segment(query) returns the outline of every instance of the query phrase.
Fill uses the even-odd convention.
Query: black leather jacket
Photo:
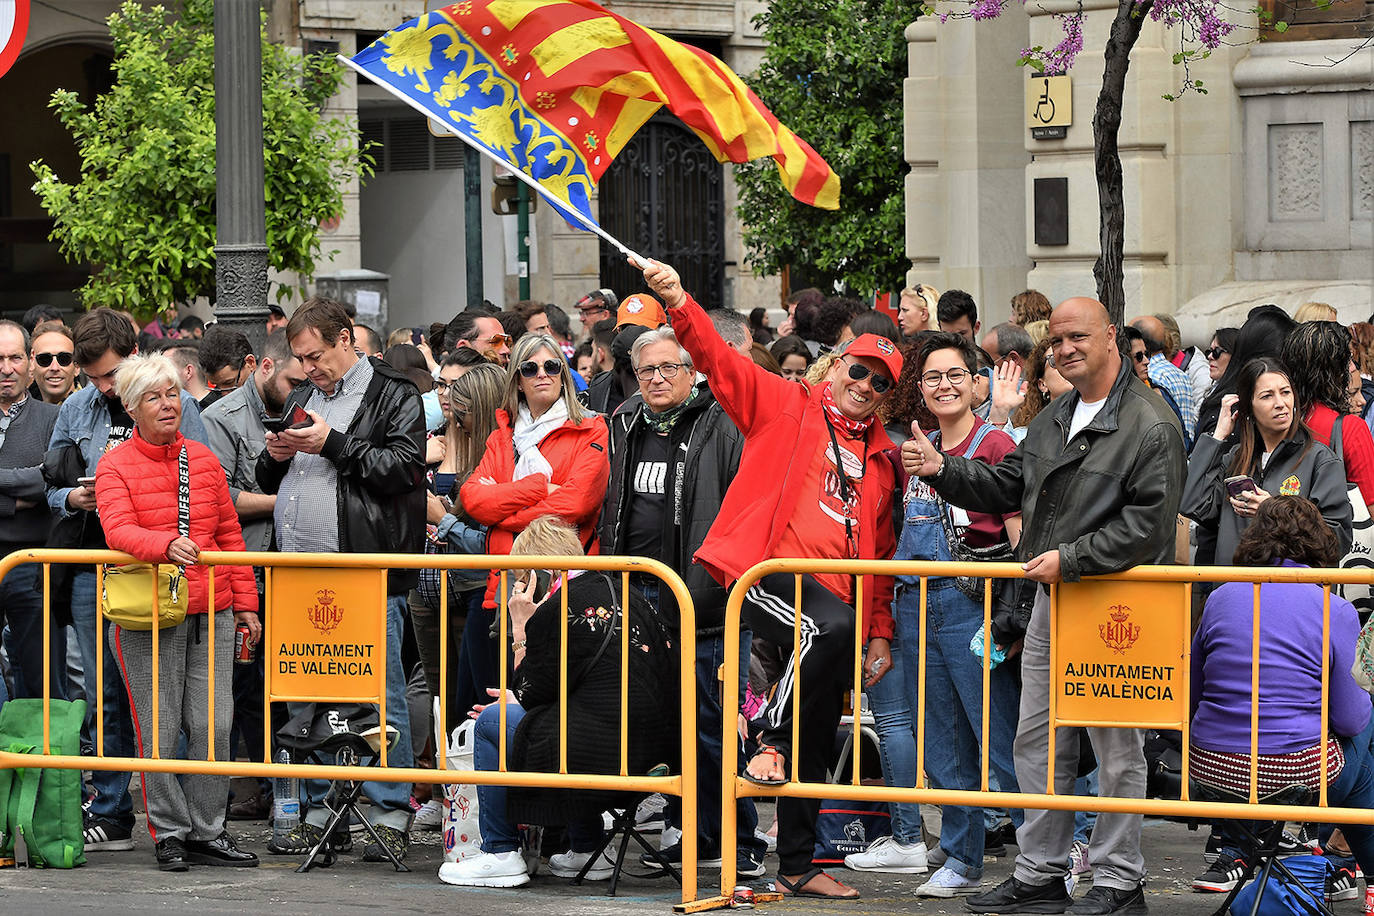
[[[949,455],[933,486],[949,501],[964,508],[993,513],[1023,511],[1023,534],[1016,554],[1023,560],[1058,548],[1063,580],[1076,581],[1084,576],[1108,574],[1144,563],[1173,563],[1176,523],[1186,468],[1182,429],[1177,415],[1137,377],[1126,360],[1098,415],[1070,442],[1066,437],[1080,397],[1075,390],[1055,400],[1034,418],[1022,443],[994,466]]]
[[[320,454],[335,464],[338,475],[338,527],[340,552],[359,553],[377,552],[422,553],[425,527],[424,447],[425,438],[424,413],[419,393],[414,384],[382,361],[370,357],[374,374],[359,408],[347,430],[332,429]],[[265,450],[258,459],[255,477],[265,493],[275,494],[291,463],[274,460]],[[405,593],[418,582],[418,570],[390,570],[387,591],[392,595]],[[288,415],[297,403],[303,407],[316,387],[307,380],[292,391],[283,412]]]
[[[737,471],[744,439],[708,390],[704,390],[696,402],[689,406],[670,434],[670,452],[677,466],[670,477],[678,492],[669,495],[667,506],[674,510],[664,520],[665,555],[658,557],[682,577],[694,601],[697,633],[710,636],[722,632],[727,592],[703,567],[691,561],[719,513],[723,497]],[[601,516],[599,534],[602,554],[623,554],[628,531],[627,520],[634,455],[643,436],[652,434],[642,419],[646,407],[637,392],[622,404],[609,421],[611,476]],[[660,612],[675,630],[679,625],[671,593],[663,590],[660,599]]]

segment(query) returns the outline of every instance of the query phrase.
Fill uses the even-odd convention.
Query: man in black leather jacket
[[[718,670],[723,662],[726,589],[691,559],[719,513],[722,500],[738,468],[744,439],[703,382],[697,383],[690,356],[680,346],[670,326],[641,331],[628,354],[637,377],[639,390],[620,405],[610,420],[610,480],[598,530],[603,554],[650,556],[665,563],[682,577],[692,596],[695,612],[697,692],[699,857],[706,860],[720,857],[720,770],[722,713]],[[762,874],[765,846],[754,837],[758,814],[751,799],[741,799],[737,809],[737,865],[740,876],[756,877]],[[654,576],[638,575],[631,577],[676,631],[680,624],[672,594]],[[748,671],[749,633],[741,638],[741,671]],[[674,864],[680,864],[680,844],[662,850]],[[653,868],[658,860],[645,856],[642,863]]]
[[[416,386],[382,361],[360,356],[354,348],[352,324],[342,304],[316,296],[295,310],[285,334],[308,379],[289,396],[282,415],[288,424],[298,405],[309,416],[309,425],[266,433],[266,449],[257,462],[256,477],[264,492],[277,494],[273,520],[279,550],[314,552],[386,552],[421,553],[425,519],[423,407]],[[388,573],[386,679],[388,723],[399,731],[399,739],[388,755],[389,766],[412,766],[410,729],[400,651],[406,593],[419,579],[415,570],[392,570]],[[373,842],[363,852],[366,861],[386,861],[387,850],[400,859],[408,847],[410,786],[396,783],[368,782],[363,791],[381,814],[374,820],[385,850]],[[298,855],[319,840],[329,812],[322,804],[326,783],[310,780],[306,785],[311,806],[300,826],[285,842],[274,839],[269,852]]]
[[[1023,512],[1023,533],[1018,549],[1027,577],[1046,584],[1121,571],[1141,563],[1172,563],[1176,521],[1186,467],[1182,428],[1176,414],[1137,377],[1118,349],[1116,330],[1101,302],[1075,297],[1056,307],[1049,321],[1050,353],[1056,368],[1076,389],[1050,403],[1031,423],[1022,444],[995,466],[939,453],[917,429],[901,450],[906,471],[924,477],[952,504],[984,512]],[[1094,886],[1076,903],[1066,893],[1064,879],[1073,833],[1073,812],[1028,810],[1018,836],[1020,851],[1013,876],[997,888],[967,899],[968,908],[976,912],[1053,914],[1066,911],[1081,916],[1145,912],[1139,815],[1100,813],[1093,831],[1088,857],[1094,868]],[[1048,756],[1049,606],[1047,590],[1038,589],[1022,652],[1022,701],[1014,752],[1018,782],[1023,786],[1046,786]],[[1141,729],[1089,728],[1098,759],[1101,795],[1144,798],[1147,777]],[[1072,730],[1060,728],[1056,744],[1056,791],[1072,794],[1079,742]]]

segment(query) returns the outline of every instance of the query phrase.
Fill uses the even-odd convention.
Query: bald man
[[[1077,297],[1058,305],[1049,319],[1050,354],[1057,369],[1075,388],[1036,415],[1020,445],[995,466],[941,453],[917,430],[901,451],[906,471],[926,478],[953,506],[990,513],[1022,512],[1024,528],[1018,551],[1028,578],[1046,584],[1120,571],[1141,563],[1167,563],[1173,560],[1175,522],[1185,470],[1183,435],[1178,416],[1138,378],[1118,351],[1116,329],[1101,302]],[[1018,834],[1019,853],[1013,876],[996,888],[967,899],[973,912],[1072,914],[1144,913],[1144,861],[1140,849],[1141,816],[1100,813],[1088,849],[1095,885],[1074,903],[1064,888],[1073,833],[1073,812],[1027,810]],[[1014,754],[1018,783],[1029,791],[1047,784],[1050,629],[1048,589],[1037,586],[1022,653],[1022,695]],[[1144,797],[1147,784],[1142,731],[1089,728],[1098,763],[1101,796]],[[1080,744],[1074,729],[1062,728],[1056,739],[1056,792],[1072,795]]]
[[[1144,338],[1148,358],[1147,369],[1150,382],[1156,387],[1166,390],[1179,410],[1185,434],[1185,442],[1190,444],[1195,439],[1195,429],[1198,413],[1198,403],[1192,383],[1187,373],[1171,363],[1165,354],[1168,330],[1158,318],[1151,316],[1143,316],[1131,322],[1131,326],[1139,330]]]

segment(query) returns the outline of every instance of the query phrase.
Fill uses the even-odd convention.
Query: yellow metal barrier
[[[1253,582],[1252,696],[1258,696],[1260,583],[1311,583],[1324,587],[1321,746],[1326,749],[1330,650],[1330,590],[1333,585],[1374,583],[1371,571],[1274,567],[1270,568],[1147,566],[1050,589],[1050,675],[1048,773],[1046,792],[988,792],[989,658],[983,654],[981,790],[940,790],[924,785],[926,612],[928,578],[961,576],[984,580],[984,634],[990,632],[993,579],[1025,577],[1018,563],[773,559],[752,567],[733,585],[726,610],[723,682],[723,709],[739,709],[739,640],[742,604],[747,590],[765,576],[783,572],[797,577],[794,628],[800,634],[800,578],[809,572],[856,575],[855,608],[862,608],[866,576],[919,576],[920,632],[916,718],[916,788],[869,786],[860,784],[860,718],[855,707],[851,784],[805,783],[794,779],[802,684],[799,670],[793,678],[793,745],[786,761],[790,781],[778,787],[761,787],[740,777],[736,769],[739,735],[728,715],[723,732],[721,830],[722,888],[731,887],[736,879],[736,799],[752,796],[900,802],[987,807],[1075,810],[1211,819],[1287,820],[1338,823],[1374,823],[1374,809],[1327,807],[1326,768],[1323,764],[1318,805],[1286,806],[1257,803],[1258,703],[1251,703],[1250,803],[1244,804],[1192,801],[1188,791],[1190,624],[1192,586],[1197,583]],[[1064,684],[1060,639],[1060,625],[1082,625],[1077,609],[1060,614],[1067,593],[1077,589],[1087,595],[1093,586],[1169,582],[1176,593],[1148,609],[1152,619],[1164,619],[1173,634],[1174,646],[1165,650],[1174,666],[1166,698],[1159,689],[1155,704],[1143,704],[1129,719],[1083,712],[1084,704],[1067,704],[1074,718],[1060,717],[1058,708]],[[1172,729],[1183,732],[1183,790],[1181,800],[1067,795],[1055,793],[1055,732],[1065,726]],[[1129,607],[1118,608],[1115,617],[1097,625],[1106,628],[1118,624],[1126,629],[1101,631],[1103,643],[1139,639],[1139,628],[1129,620]],[[861,612],[856,612],[853,681],[856,700],[862,690],[862,654],[866,641]],[[1149,600],[1161,601],[1157,589]]]
[[[381,742],[381,766],[366,770],[368,780],[410,783],[462,784],[659,793],[680,796],[682,824],[682,901],[695,899],[697,858],[695,616],[691,596],[682,580],[666,565],[648,558],[601,556],[538,556],[370,554],[333,554],[202,551],[199,564],[209,567],[208,595],[213,613],[215,567],[259,566],[267,569],[263,640],[266,660],[274,656],[277,621],[273,605],[274,570],[332,572],[340,578],[316,582],[327,591],[349,584],[344,571],[363,571],[377,576],[384,602],[376,612],[381,625],[373,636],[386,647],[385,575],[387,569],[495,569],[500,571],[499,643],[504,659],[510,643],[505,589],[509,570],[564,570],[561,598],[559,725],[559,773],[508,771],[506,717],[508,665],[500,664],[500,724],[499,765],[496,771],[461,771],[445,768],[445,748],[439,747],[436,769],[386,766],[386,741]],[[617,775],[567,773],[567,574],[568,570],[620,572],[622,604],[628,614],[631,573],[653,575],[673,594],[679,610],[680,767],[678,775],[652,776],[628,773],[628,704],[629,620],[622,618],[621,656],[620,757]],[[265,664],[264,761],[215,761],[212,738],[207,761],[162,758],[158,745],[157,630],[152,630],[153,686],[152,695],[153,737],[150,758],[104,755],[102,621],[96,609],[97,675],[95,757],[51,755],[49,715],[44,714],[43,764],[44,768],[335,780],[357,778],[357,768],[329,765],[272,763],[271,702],[287,700],[329,702],[362,700],[378,704],[381,727],[386,729],[386,655],[381,652],[370,690],[337,697],[273,689],[274,665]],[[108,550],[33,549],[17,551],[0,560],[0,580],[20,564],[42,563],[44,588],[43,693],[45,712],[51,699],[49,577],[51,564],[119,564],[136,562],[132,556]],[[441,588],[440,616],[441,719],[448,719],[442,704],[447,692],[447,588]],[[214,732],[214,628],[210,626],[207,650],[211,672],[209,695],[209,731]],[[0,752],[0,768],[33,766],[33,756]]]

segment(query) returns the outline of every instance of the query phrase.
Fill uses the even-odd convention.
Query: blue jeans
[[[925,695],[926,771],[934,788],[976,790],[981,782],[982,661],[970,651],[970,641],[982,623],[982,606],[958,590],[951,580],[931,579],[927,591]],[[990,672],[988,740],[989,767],[1002,791],[1018,791],[1012,753],[1018,717],[1019,695],[1012,673],[1003,665]],[[941,846],[948,855],[946,866],[966,878],[981,878],[985,835],[981,808],[942,806]],[[919,589],[903,588],[895,601],[897,624],[909,659],[919,647],[920,625]],[[1011,811],[1013,822],[1020,823],[1020,811]]]
[[[1074,841],[1087,844],[1093,827],[1096,821],[1097,813],[1089,811],[1080,811],[1075,813],[1075,820]],[[1078,795],[1095,797],[1098,793],[1097,768],[1091,772],[1077,779],[1074,788],[1074,793]]]
[[[14,568],[0,583],[0,614],[7,624],[5,646],[12,670],[16,697],[42,698],[43,693],[44,662],[43,649],[44,618],[43,597],[40,588],[41,567],[37,564],[23,564]],[[67,699],[65,667],[66,643],[65,627],[51,626],[49,649],[49,682],[51,699]]]
[[[97,644],[103,652],[103,703],[104,751],[107,756],[137,757],[128,694],[117,663],[109,647],[107,623],[100,614],[97,605],[96,576],[93,571],[73,575],[71,606],[73,621],[82,660],[87,706],[85,728],[92,745],[97,737],[94,719],[98,692],[96,658]],[[129,789],[131,774],[127,772],[93,770],[92,775],[93,796],[89,814],[131,828],[135,820]]]
[[[478,817],[483,853],[499,853],[515,851],[521,847],[518,832],[507,816],[507,787],[498,785],[479,785],[477,789],[478,799]],[[491,703],[477,718],[474,736],[474,768],[478,771],[495,771],[499,769],[500,703]],[[595,852],[601,845],[603,834],[600,816],[585,819],[574,819],[566,825],[571,850],[581,853]],[[511,769],[511,750],[516,729],[526,712],[518,703],[512,701],[506,705],[507,768]]]
[[[915,640],[903,640],[900,634],[891,641],[892,667],[878,683],[865,688],[879,738],[880,756],[885,785],[897,787],[914,787],[916,783],[916,743],[914,710],[918,694]],[[895,840],[905,845],[912,845],[922,840],[921,822],[918,805],[914,803],[894,803],[890,805],[892,833]],[[905,650],[909,643],[912,647],[910,654]]]
[[[388,765],[394,767],[411,767],[413,763],[410,722],[406,693],[407,677],[401,662],[401,644],[404,627],[403,613],[407,605],[405,594],[388,595],[386,609],[387,615],[386,702],[388,724],[398,731],[398,740],[388,751]],[[368,781],[361,786],[363,793],[380,813],[372,822],[403,831],[408,830],[412,813],[409,806],[410,784],[404,783]],[[330,784],[324,780],[305,780],[305,788],[310,807],[304,820],[313,826],[323,828],[329,819],[329,812],[323,805]]]

